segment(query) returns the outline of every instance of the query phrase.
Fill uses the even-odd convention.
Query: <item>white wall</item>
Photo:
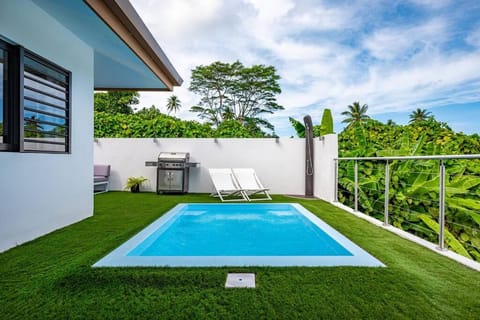
[[[60,24],[28,0],[16,0],[14,1],[2,1],[0,5],[0,34],[10,40],[32,51],[72,72],[72,103],[71,107],[72,123],[72,153],[63,155],[53,154],[20,153],[0,152],[0,248],[0,252],[49,232],[85,218],[93,214],[92,178],[93,172],[93,152],[92,148],[93,126],[93,50]]]
[[[319,138],[315,138],[314,143],[314,166],[315,170],[314,189],[314,195],[319,198],[329,201],[334,201],[335,173],[335,166],[334,159],[338,157],[338,140],[336,134],[330,134]]]
[[[289,194],[302,195],[305,191],[305,143],[304,139],[280,138],[277,144],[276,139],[216,139],[208,139],[98,139],[94,146],[94,160],[96,164],[108,164],[112,165],[110,183],[111,190],[122,190],[127,178],[131,176],[146,176],[149,180],[141,190],[150,191],[155,191],[156,175],[156,167],[145,167],[145,161],[156,161],[160,152],[190,152],[191,162],[199,162],[201,167],[190,169],[190,192],[203,193],[211,192],[213,188],[207,168],[217,168],[250,167],[254,168],[265,186],[269,188],[273,194]],[[323,142],[316,152],[316,163],[323,165],[336,156],[336,135],[331,135]],[[327,175],[316,182],[316,187],[326,191],[318,192],[319,197],[330,196],[326,189],[334,187]],[[335,146],[326,146],[331,143]],[[328,153],[334,150],[334,154]]]

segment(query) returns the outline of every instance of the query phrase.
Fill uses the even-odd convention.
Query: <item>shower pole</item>
[[[305,144],[306,148],[305,161],[305,197],[314,197],[314,162],[313,154],[314,156],[313,135],[313,128],[312,121],[311,117],[308,115],[304,117],[305,131]]]

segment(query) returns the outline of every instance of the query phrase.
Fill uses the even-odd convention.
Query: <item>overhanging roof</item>
[[[86,43],[94,49],[94,86],[96,90],[125,89],[144,91],[161,91],[172,90],[174,86],[180,86],[183,81],[128,0],[70,0],[66,1],[50,0],[31,0]]]

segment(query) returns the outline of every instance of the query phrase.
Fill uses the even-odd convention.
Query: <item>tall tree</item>
[[[425,121],[431,116],[431,112],[429,112],[425,109],[422,109],[418,108],[412,112],[409,116],[410,120],[409,123]]]
[[[118,114],[116,113],[127,114],[133,114],[133,106],[139,104],[139,96],[138,92],[134,91],[109,91],[107,92],[98,92],[94,94],[94,107],[95,111],[104,112],[112,114]]]
[[[366,113],[368,109],[368,105],[366,104],[362,105],[361,107],[359,102],[354,102],[354,103],[348,106],[348,110],[341,113],[341,115],[343,115],[347,117],[341,122],[343,123],[347,123],[349,127],[356,123],[361,123],[370,118]]]
[[[168,98],[167,103],[167,105],[166,105],[168,113],[169,114],[172,112],[176,113],[181,107],[181,103],[177,96],[176,95],[172,95]]]
[[[246,67],[238,61],[231,64],[217,61],[207,66],[199,66],[192,70],[191,84],[189,89],[202,97],[197,106],[192,107],[190,111],[198,113],[199,117],[218,127],[224,120],[235,120],[248,128],[267,128],[273,130],[273,125],[261,116],[268,114],[273,114],[276,110],[284,110],[276,101],[276,97],[281,91],[278,81],[280,79],[273,66],[257,65]]]
[[[207,120],[211,124],[218,126],[224,119],[225,114],[229,120],[234,111],[227,107],[230,98],[231,100],[231,91],[235,82],[235,76],[243,66],[239,61],[232,64],[224,63],[218,61],[206,66],[201,65],[192,70],[191,82],[189,90],[201,96],[201,98],[197,106],[193,106],[190,111],[198,113],[199,118]]]

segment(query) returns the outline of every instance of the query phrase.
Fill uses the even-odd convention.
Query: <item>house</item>
[[[182,80],[132,6],[127,0],[71,0],[67,1],[47,0],[0,1],[0,79],[0,150],[0,252],[12,247],[91,216],[93,212],[92,178],[93,174],[93,90],[119,89],[169,91],[182,84]]]

